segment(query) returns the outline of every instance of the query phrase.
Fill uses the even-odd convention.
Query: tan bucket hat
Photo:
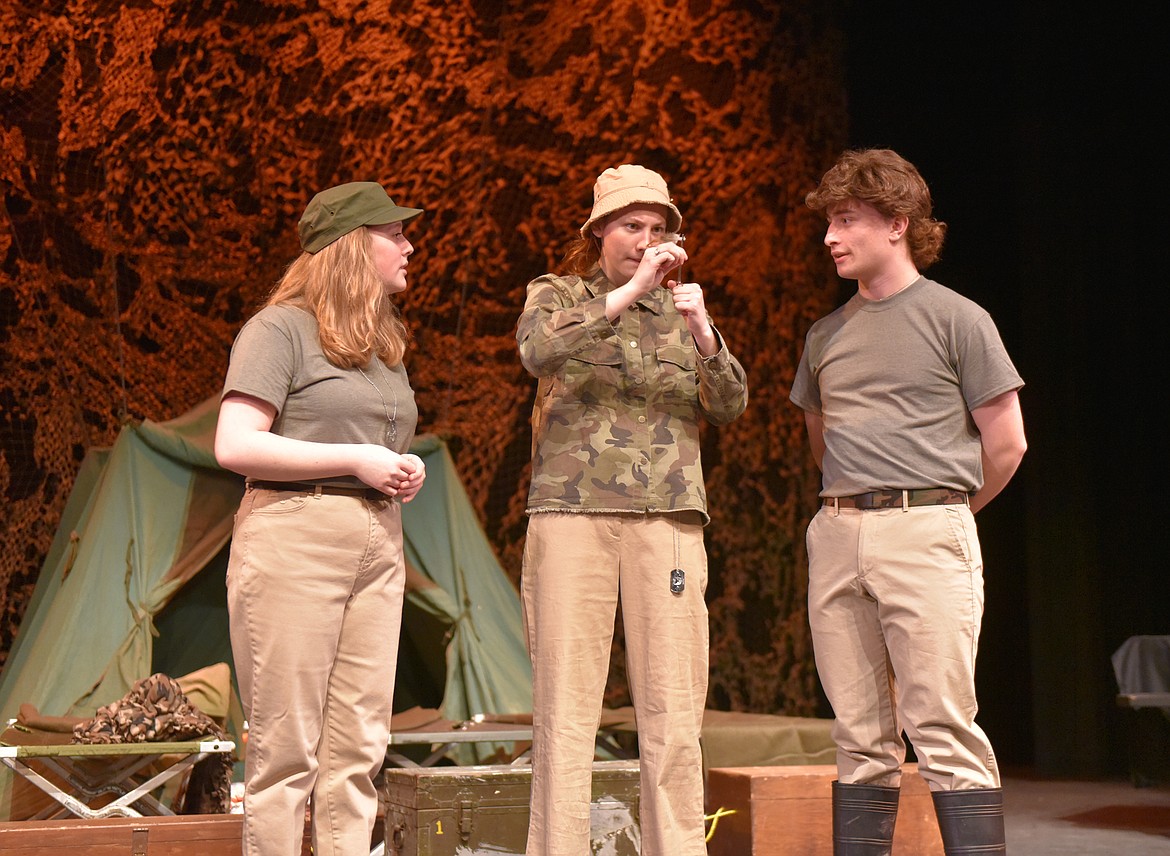
[[[588,237],[591,226],[598,221],[615,212],[634,204],[657,204],[667,208],[667,230],[678,233],[682,223],[682,215],[671,200],[666,182],[657,172],[636,164],[624,164],[614,168],[606,169],[595,181],[593,195],[593,207],[589,217],[580,230],[582,237]]]

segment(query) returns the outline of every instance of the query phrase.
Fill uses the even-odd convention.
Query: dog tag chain
[[[673,517],[672,521],[674,546],[674,563],[675,567],[670,572],[670,580],[669,584],[670,592],[675,595],[679,595],[683,593],[685,589],[685,572],[679,567],[680,563],[680,538],[677,517]]]

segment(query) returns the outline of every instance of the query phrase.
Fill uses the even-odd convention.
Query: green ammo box
[[[523,765],[398,768],[384,768],[386,856],[468,856],[487,852],[495,856],[524,856],[528,828],[531,785],[531,766]],[[639,770],[637,761],[594,761],[591,815],[592,854],[599,856],[637,856],[640,850],[640,830],[638,816]]]

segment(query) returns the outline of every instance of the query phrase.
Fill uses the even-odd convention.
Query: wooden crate
[[[241,856],[242,815],[223,814],[127,818],[30,820],[0,823],[0,852],[17,856],[65,856],[72,854],[91,856]]]
[[[708,772],[707,807],[709,815],[721,808],[736,813],[719,818],[708,846],[709,856],[833,856],[831,784],[836,778],[836,767],[832,765],[714,768]],[[895,829],[893,853],[905,856],[942,856],[943,848],[928,787],[913,764],[903,768],[900,802]]]
[[[531,768],[526,765],[489,765],[484,766],[384,769],[386,856],[457,856],[461,854],[490,853],[494,856],[520,856],[525,853],[531,790]],[[636,761],[600,761],[594,763],[591,813],[592,827],[592,853],[613,856],[637,856],[640,850],[640,829],[638,822],[639,767]]]
[[[0,822],[0,853],[18,856],[50,856],[74,854],[89,856],[242,856],[242,814],[208,814],[204,815],[156,816],[122,818],[31,820]],[[310,825],[307,820],[300,856],[312,856]],[[379,817],[374,832],[376,841],[381,840],[382,829]]]

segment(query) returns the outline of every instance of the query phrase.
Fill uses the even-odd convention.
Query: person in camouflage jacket
[[[647,856],[700,856],[705,853],[700,735],[708,679],[707,566],[702,527],[709,521],[700,456],[700,419],[719,426],[738,418],[747,405],[746,374],[710,321],[700,284],[682,281],[681,215],[659,174],[636,164],[606,170],[595,182],[593,209],[565,260],[566,274],[541,276],[530,283],[516,333],[522,363],[539,381],[532,417],[532,468],[521,588],[527,637],[533,668],[534,772],[527,856],[577,856],[590,851],[591,771],[620,593],[630,689],[636,711],[640,765],[641,852]]]

